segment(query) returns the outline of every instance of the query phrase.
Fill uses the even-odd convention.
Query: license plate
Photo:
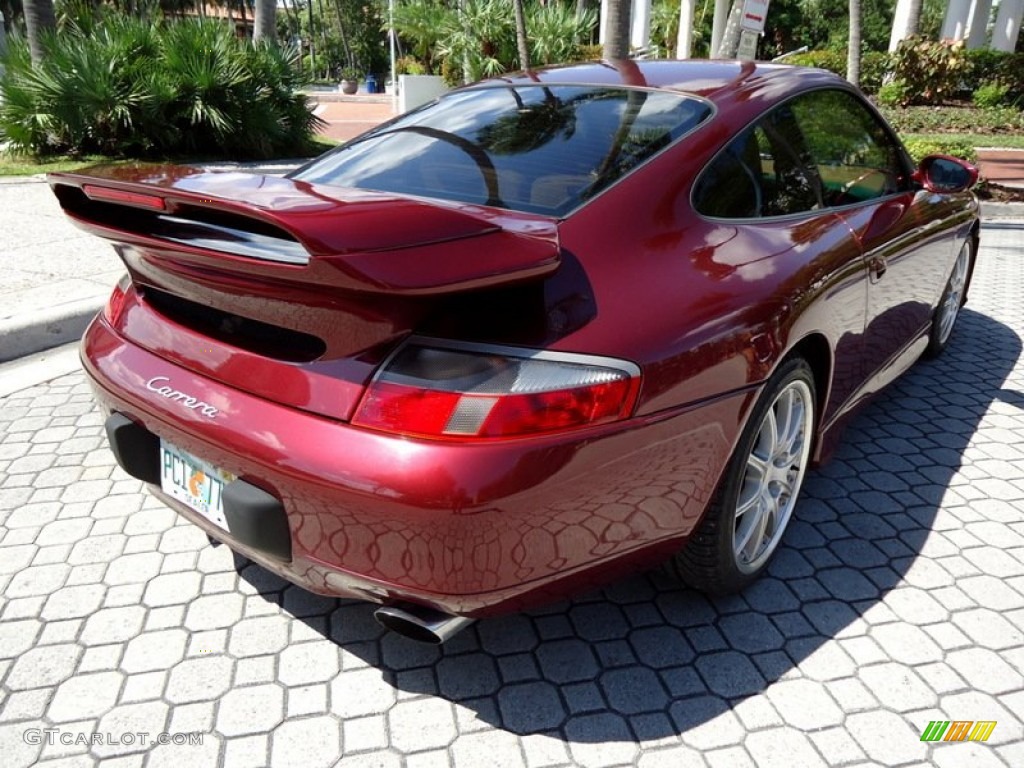
[[[171,497],[183,503],[222,529],[229,530],[223,511],[223,489],[235,476],[161,439],[161,489]]]

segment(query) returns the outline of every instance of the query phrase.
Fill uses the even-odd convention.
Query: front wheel
[[[927,347],[924,354],[929,357],[934,357],[940,354],[947,346],[964,300],[971,266],[973,242],[969,237],[960,250],[938,305],[935,309]]]
[[[690,585],[712,594],[725,594],[741,590],[761,574],[780,543],[793,512],[809,462],[816,415],[816,400],[813,373],[805,360],[797,358],[784,363],[768,382],[752,413],[726,469],[722,482],[701,523],[685,547],[671,562],[677,574]]]

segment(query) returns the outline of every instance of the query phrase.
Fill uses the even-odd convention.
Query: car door
[[[952,231],[944,226],[938,196],[920,191],[912,180],[909,162],[896,139],[859,96],[845,90],[827,89],[808,93],[792,101],[792,108],[804,149],[823,186],[823,202],[845,220],[861,246],[868,272],[867,317],[863,346],[866,391],[876,391],[904,371],[922,350],[910,346],[928,326],[952,256]]]
[[[847,223],[823,203],[821,185],[812,166],[790,140],[796,128],[792,112],[786,103],[764,115],[723,148],[700,176],[693,192],[694,209],[720,227],[708,235],[709,241],[719,242],[713,261],[720,266],[748,262],[750,253],[766,254],[759,265],[746,264],[774,294],[774,298],[787,297],[773,322],[792,324],[793,343],[806,333],[823,333],[834,351],[831,385],[822,415],[824,423],[830,420],[856,391],[865,378],[862,351],[866,304],[866,274],[859,244],[851,236]]]

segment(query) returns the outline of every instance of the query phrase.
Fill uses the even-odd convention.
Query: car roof
[[[720,104],[743,98],[744,93],[768,91],[776,97],[815,87],[845,85],[847,81],[825,70],[782,64],[727,60],[692,60],[627,60],[591,62],[555,66],[512,74],[480,82],[469,88],[501,84],[525,85],[536,84],[589,84],[661,89],[697,95]]]

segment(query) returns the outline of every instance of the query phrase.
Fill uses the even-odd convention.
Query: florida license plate
[[[161,439],[161,488],[163,492],[184,504],[224,530],[228,530],[223,508],[223,489],[235,476]]]

